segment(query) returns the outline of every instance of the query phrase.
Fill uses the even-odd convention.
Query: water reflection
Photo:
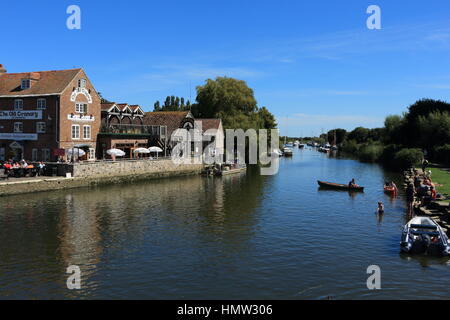
[[[375,263],[383,267],[383,290],[376,298],[426,298],[429,291],[438,296],[447,296],[447,287],[441,284],[450,281],[446,260],[399,256],[399,245],[402,228],[406,222],[405,203],[402,197],[390,200],[383,190],[384,181],[401,181],[401,177],[385,171],[377,165],[364,164],[350,160],[330,158],[311,150],[296,151],[293,158],[280,160],[280,173],[276,176],[260,176],[258,168],[250,167],[247,174],[226,176],[222,178],[190,177],[12,197],[0,199],[0,297],[5,298],[43,298],[214,299],[318,299],[332,296],[337,299],[367,297],[368,293],[365,284],[367,267]],[[354,177],[366,188],[365,193],[352,193],[317,189],[317,178],[332,181],[347,181]],[[67,291],[65,271],[69,265],[79,265],[82,270],[82,291],[73,292]],[[386,203],[386,214],[373,216],[378,200]],[[417,279],[422,294],[411,288],[410,278]],[[424,273],[422,265],[433,271]]]

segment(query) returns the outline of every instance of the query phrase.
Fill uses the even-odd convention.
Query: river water
[[[383,194],[383,181],[401,177],[385,171],[379,166],[346,159],[336,159],[312,150],[296,150],[293,159],[281,159],[279,175],[262,177],[257,168],[251,168],[244,174],[221,178],[187,177],[128,184],[0,198],[0,299],[292,299],[410,299],[449,298],[450,270],[448,259],[404,256],[399,253],[399,244],[402,228],[406,221],[404,196],[394,200]],[[317,179],[347,183],[352,177],[367,188],[364,194],[318,190]],[[69,291],[66,285],[66,268],[71,265],[79,266],[82,272],[81,291]],[[381,269],[381,291],[367,290],[367,267],[377,264]],[[386,203],[386,214],[380,218],[374,213],[379,200]]]

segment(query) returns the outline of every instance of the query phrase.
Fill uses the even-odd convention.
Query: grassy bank
[[[433,182],[437,184],[437,188],[438,192],[448,196],[450,196],[450,169],[445,170],[438,168],[429,168],[432,172],[432,176]],[[450,202],[450,199],[446,201]]]

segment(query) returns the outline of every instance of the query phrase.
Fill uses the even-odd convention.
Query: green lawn
[[[439,185],[444,185],[442,186],[437,186],[437,191],[440,193],[450,196],[450,169],[449,171],[445,171],[441,169],[437,168],[429,168],[432,172],[432,178],[433,182]]]

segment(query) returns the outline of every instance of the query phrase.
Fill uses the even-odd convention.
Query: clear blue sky
[[[3,1],[0,5],[0,60],[10,72],[36,71],[83,67],[99,91],[110,100],[142,105],[146,110],[151,110],[156,99],[163,100],[168,94],[195,98],[195,87],[208,78],[228,76],[246,80],[254,90],[259,106],[266,106],[276,115],[283,134],[296,135],[310,135],[336,127],[351,129],[359,125],[370,127],[381,126],[386,115],[401,113],[416,100],[425,97],[450,100],[450,2],[446,0],[412,1],[351,0],[341,1],[264,0],[192,1],[153,1],[53,0],[30,1]],[[66,8],[72,4],[80,5],[82,12],[82,30],[68,30],[66,26]],[[380,6],[382,11],[382,30],[367,30],[367,7],[372,4]]]

